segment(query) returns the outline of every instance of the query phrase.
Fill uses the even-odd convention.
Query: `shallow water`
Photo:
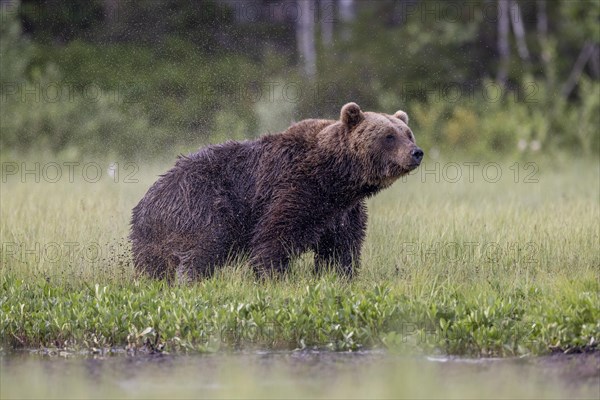
[[[312,351],[261,352],[186,356],[156,355],[128,355],[122,352],[116,355],[74,356],[68,354],[23,352],[0,355],[0,398],[242,398],[512,398],[600,398],[600,353],[581,355],[512,359],[472,359],[399,356],[381,352],[336,353]]]

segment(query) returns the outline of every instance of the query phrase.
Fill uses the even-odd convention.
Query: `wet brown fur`
[[[287,269],[291,257],[310,250],[315,252],[315,270],[331,265],[350,277],[359,261],[367,223],[366,198],[391,185],[395,180],[418,166],[411,154],[417,148],[405,113],[400,111],[393,115],[364,112],[354,103],[348,103],[341,110],[340,121],[311,119],[296,123],[283,132],[264,136],[254,141],[236,142],[232,141],[204,148],[188,156],[181,156],[173,167],[156,182],[133,210],[130,236],[136,269],[154,277],[171,279],[176,269],[189,277],[206,276],[235,256],[248,255],[253,266],[258,272],[282,272]]]

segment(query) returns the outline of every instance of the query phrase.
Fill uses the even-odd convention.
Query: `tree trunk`
[[[348,40],[351,35],[351,31],[348,25],[354,21],[355,17],[354,0],[339,0],[339,13],[340,19],[342,23],[342,40]]]
[[[584,68],[587,63],[594,55],[595,51],[595,46],[593,42],[587,41],[581,51],[567,80],[563,86],[561,91],[564,97],[568,97],[579,81]]]
[[[118,18],[119,0],[103,0],[102,2],[103,12],[105,17],[105,21],[110,25]]]
[[[547,37],[548,25],[548,21],[546,9],[546,0],[537,0],[536,6],[537,12],[537,30],[540,37],[546,39]]]
[[[499,67],[497,73],[497,82],[503,86],[506,84],[510,59],[509,34],[509,0],[498,0],[498,43],[497,41],[498,49],[498,53],[500,58]]]
[[[298,6],[299,14],[296,26],[296,34],[299,56],[303,71],[308,77],[313,78],[316,73],[316,60],[315,37],[314,33],[315,27],[314,17],[315,5],[315,0],[298,0]]]
[[[523,23],[523,19],[521,13],[520,8],[516,0],[510,0],[510,17],[512,28],[516,38],[517,48],[519,55],[523,61],[528,62],[530,57],[528,48],[526,42],[526,34]]]
[[[541,51],[541,59],[547,69],[551,56],[550,52],[548,48],[548,39],[547,35],[548,31],[548,19],[546,9],[546,0],[537,0],[536,6],[537,14],[536,18],[537,22],[537,33]]]
[[[335,6],[334,0],[321,0],[320,3],[321,8],[320,13],[321,38],[323,45],[327,47],[331,46],[333,39],[333,29]]]

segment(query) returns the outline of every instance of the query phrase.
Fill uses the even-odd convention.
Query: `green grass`
[[[245,264],[227,266],[211,279],[179,287],[136,276],[132,268],[126,238],[130,211],[164,167],[140,165],[136,183],[123,183],[126,173],[119,174],[118,184],[105,175],[98,183],[86,183],[77,167],[71,184],[65,167],[58,183],[34,182],[31,175],[24,184],[18,176],[10,176],[2,183],[1,204],[2,253],[0,279],[0,344],[6,349],[41,346],[91,349],[108,347],[151,348],[170,351],[213,351],[225,349],[291,349],[316,346],[336,350],[382,347],[399,352],[485,356],[501,356],[594,350],[600,337],[599,276],[600,173],[598,160],[542,160],[536,162],[538,183],[523,183],[528,171],[521,162],[517,182],[510,162],[501,163],[502,177],[498,182],[485,182],[481,167],[474,167],[473,182],[469,182],[468,167],[461,163],[462,179],[456,184],[421,173],[411,176],[369,201],[370,218],[361,271],[353,282],[347,282],[334,275],[312,276],[309,255],[295,262],[289,274],[278,280],[257,283]],[[446,164],[440,163],[441,176]],[[433,160],[426,167],[433,170]]]

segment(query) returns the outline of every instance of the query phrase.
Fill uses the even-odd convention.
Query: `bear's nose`
[[[424,155],[424,152],[419,148],[415,148],[411,153],[413,159],[415,163],[420,164],[421,161]]]

